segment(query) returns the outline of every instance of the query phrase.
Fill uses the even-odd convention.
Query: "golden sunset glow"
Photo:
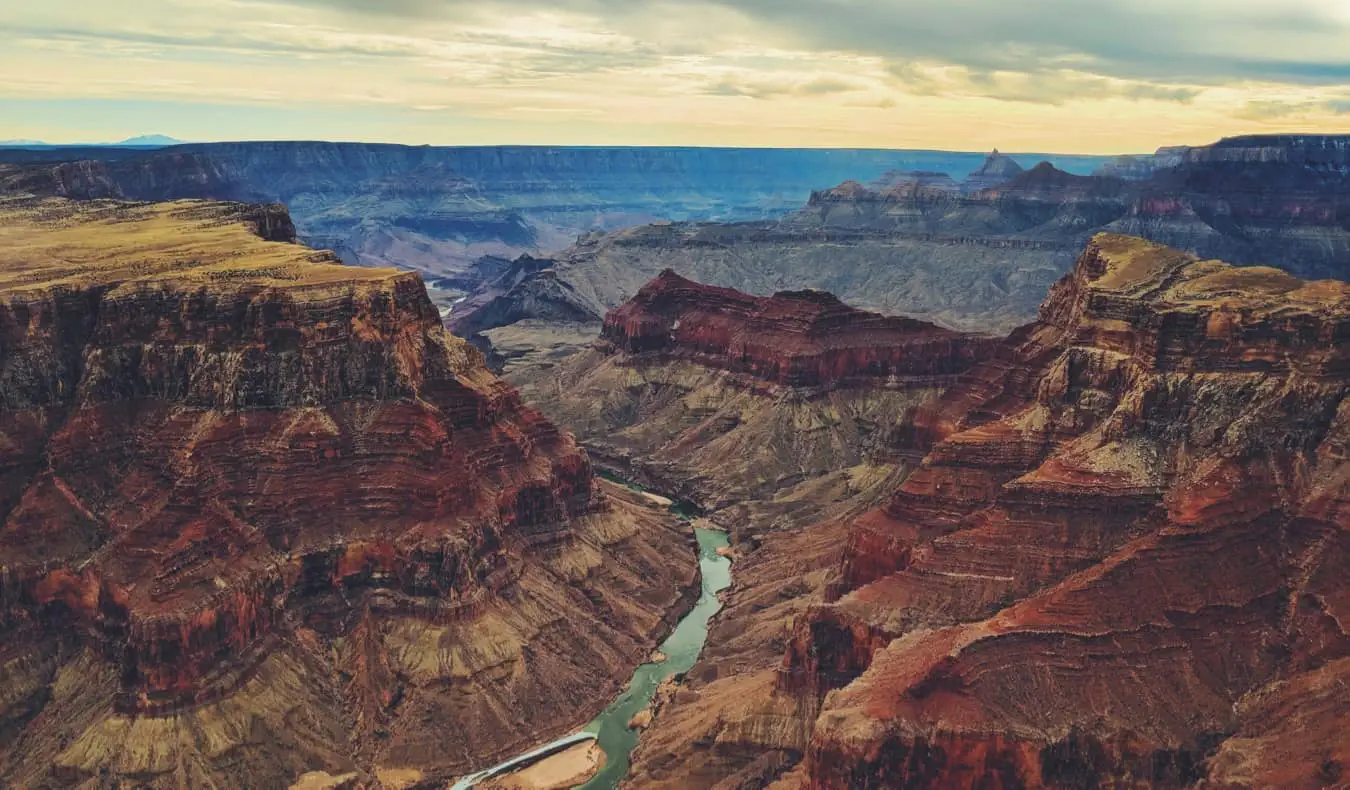
[[[1028,3],[855,0],[728,0],[714,3],[589,0],[506,2],[310,0],[72,0],[60,3],[18,2],[0,24],[0,137],[64,142],[109,140],[153,131],[186,139],[355,139],[422,144],[565,144],[829,146],[1114,153],[1211,140],[1234,133],[1350,130],[1350,13],[1325,0],[1202,0],[1186,3],[1037,0]]]

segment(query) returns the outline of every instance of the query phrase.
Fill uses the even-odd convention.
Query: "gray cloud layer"
[[[810,47],[875,55],[900,63],[916,61],[962,65],[976,72],[1009,71],[1032,73],[1069,67],[1109,77],[1154,82],[1212,85],[1251,80],[1306,85],[1350,84],[1350,16],[1335,16],[1335,2],[1276,0],[993,0],[707,0],[704,4],[738,11],[763,26],[765,31]],[[662,0],[379,0],[279,0],[288,3],[377,16],[461,18],[507,9],[559,10],[599,16],[619,26],[668,15],[698,14],[697,3]]]

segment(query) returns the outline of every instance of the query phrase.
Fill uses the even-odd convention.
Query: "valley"
[[[454,149],[314,143],[188,145],[75,159],[68,150],[0,151],[0,478],[0,785],[19,787],[521,788],[784,790],[867,788],[1315,788],[1343,783],[1350,750],[1340,727],[1350,715],[1350,283],[1350,142],[1344,136],[1247,136],[1144,156],[1023,162],[1021,156],[869,151],[536,148]]]
[[[1092,175],[1072,174],[1047,163],[998,168],[1007,157],[990,157],[986,169],[1003,174],[961,182],[929,172],[899,172],[869,183],[856,180],[831,188],[818,187],[800,209],[773,220],[729,223],[683,222],[588,235],[546,262],[519,263],[496,282],[481,287],[449,321],[454,332],[502,346],[512,356],[533,356],[527,347],[571,347],[567,334],[596,330],[605,313],[621,305],[664,268],[703,283],[759,294],[807,288],[824,290],[859,308],[913,317],[960,330],[1004,334],[1033,319],[1045,294],[1096,232],[1132,235],[1238,265],[1274,265],[1306,278],[1350,278],[1350,215],[1346,212],[1350,165],[1350,138],[1339,136],[1237,137],[1173,154],[1176,166],[1121,176],[1111,167]]]

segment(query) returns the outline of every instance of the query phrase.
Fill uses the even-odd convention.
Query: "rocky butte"
[[[665,631],[696,568],[686,528],[593,479],[586,453],[486,369],[478,352],[447,334],[416,273],[338,266],[333,255],[299,246],[284,209],[191,201],[152,205],[31,199],[0,201],[0,628],[0,786],[288,787],[304,774],[341,776],[370,785],[390,776],[440,783],[576,727],[595,713]]]
[[[601,464],[694,501],[738,535],[760,528],[804,523],[836,502],[857,503],[857,497],[884,484],[904,464],[887,448],[890,435],[914,409],[998,349],[997,339],[948,330],[926,322],[860,311],[821,291],[784,291],[765,298],[703,285],[666,270],[606,317],[599,341],[591,348],[546,371],[520,375],[524,394],[548,415],[579,436]]]
[[[710,639],[708,657],[665,704],[635,757],[635,787],[766,786],[792,788],[1254,787],[1317,788],[1350,781],[1350,741],[1343,736],[1350,696],[1350,284],[1302,280],[1270,267],[1235,268],[1127,236],[1095,237],[1045,301],[1037,321],[1012,333],[999,350],[912,414],[901,442],[927,456],[882,507],[860,517],[824,523],[747,552],[737,569],[738,587]]]
[[[474,262],[485,256],[515,256],[564,248],[582,231],[619,229],[661,220],[733,221],[776,217],[795,209],[812,188],[853,178],[867,178],[895,168],[924,168],[963,172],[979,167],[979,155],[930,151],[540,146],[441,147],[311,141],[260,141],[175,145],[150,151],[119,148],[0,149],[0,186],[65,197],[164,200],[192,198],[285,203],[294,216],[302,240],[337,251],[346,262],[421,270],[433,285],[437,278],[474,282]],[[1088,173],[1105,162],[1104,158],[1049,155],[1062,167]]]

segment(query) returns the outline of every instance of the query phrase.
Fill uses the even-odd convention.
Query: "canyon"
[[[1346,211],[1350,168],[1350,136],[1233,137],[1208,146],[1165,150],[1145,163],[1106,165],[1094,175],[1074,174],[1044,162],[1020,171],[1008,157],[992,156],[972,180],[928,170],[889,173],[871,182],[856,180],[814,191],[800,210],[772,220],[722,223],[686,222],[645,226],[586,236],[542,265],[537,259],[502,281],[482,286],[451,320],[451,329],[510,360],[551,350],[545,363],[576,349],[575,333],[597,334],[604,314],[633,296],[649,280],[667,267],[696,281],[758,294],[815,287],[860,308],[914,317],[964,331],[1005,333],[1033,319],[1046,292],[1072,265],[1078,253],[1096,232],[1124,233],[1237,265],[1276,265],[1300,277],[1350,279],[1350,215]]]
[[[805,525],[840,506],[857,507],[904,470],[904,461],[887,450],[890,435],[919,406],[997,350],[997,339],[951,331],[929,323],[854,310],[827,293],[815,291],[781,292],[765,298],[703,285],[666,270],[606,317],[599,341],[552,368],[524,367],[507,375],[527,400],[581,440],[596,463],[613,473],[689,500],[736,537]]]
[[[485,284],[477,263],[566,249],[580,233],[615,230],[660,221],[742,221],[778,217],[798,208],[813,188],[851,178],[870,179],[890,170],[933,169],[962,173],[977,169],[983,157],[972,153],[894,150],[518,146],[446,147],[310,141],[181,144],[150,151],[116,148],[0,149],[0,190],[83,199],[171,200],[193,198],[287,204],[303,242],[336,252],[348,263],[422,271],[435,302],[447,308],[460,293]],[[1028,162],[1047,158],[1074,172],[1088,173],[1106,161],[1105,157],[1026,154]]]
[[[950,384],[910,410],[887,440],[892,454],[915,459],[874,509],[836,512],[809,526],[734,542],[737,581],[700,662],[662,702],[638,749],[627,786],[644,788],[1135,787],[1322,787],[1342,784],[1350,751],[1341,726],[1350,711],[1346,565],[1350,538],[1350,284],[1305,280],[1270,267],[1235,267],[1127,236],[1099,233],[1046,298],[1035,321],[1015,331]]]
[[[641,496],[594,478],[587,454],[485,367],[479,353],[447,332],[416,273],[341,265],[336,255],[295,244],[295,227],[283,207],[195,201],[143,204],[27,198],[0,200],[0,430],[6,450],[0,480],[0,784],[9,787],[326,786],[324,776],[363,786],[436,786],[581,725],[599,711],[697,595],[695,543],[688,527]]]
[[[712,149],[443,148],[316,143],[253,143],[0,152],[0,604],[0,786],[443,787],[560,737],[598,731],[606,760],[597,786],[677,790],[1098,787],[1315,788],[1350,782],[1350,630],[1350,136],[1249,136],[1135,157],[1024,161],[1000,154]]]

